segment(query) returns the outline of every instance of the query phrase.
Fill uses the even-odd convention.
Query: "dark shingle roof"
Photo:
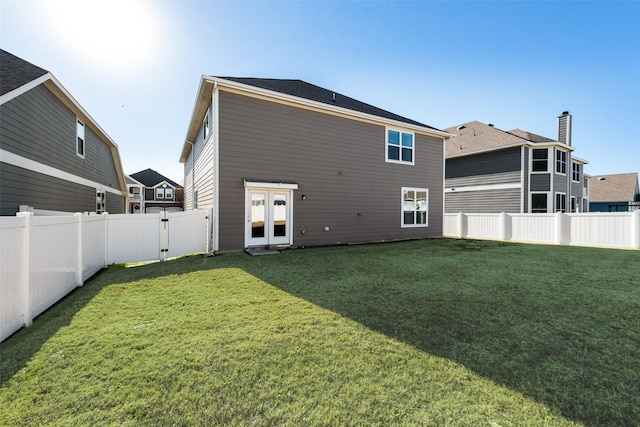
[[[146,187],[153,187],[161,182],[165,181],[174,187],[180,188],[183,187],[170,179],[151,169],[145,169],[145,170],[129,175],[142,184]]]
[[[436,130],[438,129],[365,103],[335,92],[306,82],[301,80],[289,79],[242,78],[234,77],[219,77],[219,78],[264,89],[330,105],[376,116]]]
[[[20,87],[48,73],[48,71],[32,64],[4,50],[0,50],[0,95],[3,95]]]

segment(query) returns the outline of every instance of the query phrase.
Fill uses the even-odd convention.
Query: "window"
[[[193,196],[193,209],[198,209],[198,192],[199,191],[195,190]]]
[[[572,165],[572,181],[576,182],[580,182],[581,169],[581,165],[578,163],[573,162]]]
[[[395,130],[387,129],[386,148],[386,161],[391,162],[414,164],[414,135],[411,133],[407,133]]]
[[[157,187],[155,190],[155,199],[158,200],[172,200],[173,198],[173,189],[166,186],[168,185],[164,184],[163,185],[162,187]]]
[[[97,191],[96,192],[96,213],[100,214],[106,211],[106,196],[105,192]]]
[[[85,153],[85,126],[80,120],[76,120],[76,154],[84,159]]]
[[[566,175],[567,159],[567,153],[563,151],[559,150],[556,150],[556,173]]]
[[[548,149],[532,149],[532,172],[548,172]]]
[[[547,213],[547,193],[533,193],[531,196],[531,213]]]
[[[153,201],[154,199],[154,190],[151,188],[145,188],[144,199],[146,200]]]
[[[564,193],[556,193],[555,196],[555,212],[566,212],[566,194]]]
[[[207,137],[208,138],[210,130],[209,125],[209,114],[208,112],[205,116],[203,123],[203,132],[204,140],[206,141]]]
[[[408,188],[402,187],[402,227],[424,227],[428,226],[428,189]]]
[[[578,202],[575,196],[571,196],[571,212],[577,212],[577,209],[579,205],[579,200]]]

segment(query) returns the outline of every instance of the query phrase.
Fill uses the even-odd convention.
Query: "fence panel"
[[[557,232],[556,227],[556,214],[509,214],[511,217],[511,241],[530,243],[546,243],[551,244],[556,243]]]
[[[160,259],[161,255],[160,224],[161,214],[139,214],[135,215],[125,214],[108,215],[107,240],[107,264],[117,264],[138,261],[150,261]]]
[[[23,308],[24,304],[23,297],[23,289],[18,285],[22,282],[23,252],[23,241],[22,237],[25,229],[25,219],[21,217],[0,217],[0,266],[0,342],[22,327],[24,323]]]
[[[30,251],[29,259],[30,273],[30,290],[31,318],[37,316],[72,290],[77,286],[76,273],[78,250],[77,239],[78,222],[75,216],[48,216],[46,217],[32,217],[29,243]]]
[[[489,239],[496,240],[500,239],[500,214],[493,214],[489,213],[485,214],[477,213],[471,213],[469,214],[465,214],[467,218],[467,237],[472,238]]]
[[[445,214],[443,222],[443,236],[459,236],[461,232],[458,228],[458,214]]]
[[[107,247],[106,245],[107,215],[89,215],[81,217],[82,223],[82,280],[85,281],[102,268],[106,267],[107,263],[106,253]]]
[[[193,210],[191,211],[172,213],[167,213],[167,226],[168,230],[167,243],[168,252],[166,257],[172,257],[207,251],[207,237],[208,223],[210,216],[208,210]]]
[[[627,213],[585,213],[580,215],[572,214],[569,215],[571,222],[571,244],[586,246],[611,247],[626,247],[631,248],[633,244],[633,235],[630,229],[631,220],[633,217]]]

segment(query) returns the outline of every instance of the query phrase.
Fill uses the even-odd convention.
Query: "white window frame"
[[[400,129],[387,127],[385,130],[385,161],[391,163],[401,164],[408,165],[415,165],[416,151],[416,144],[415,133],[406,131]],[[399,145],[397,145],[399,153],[397,160],[389,158],[389,132],[395,132],[399,133]],[[402,160],[402,148],[403,150],[402,140],[403,134],[410,135],[412,139],[411,154],[411,162]],[[397,146],[394,143],[393,146]]]
[[[548,192],[539,192],[535,191],[537,192],[532,192],[530,193],[529,202],[529,213],[549,213],[549,199],[550,193]],[[545,195],[546,197],[546,208],[545,212],[534,212],[533,207],[533,196],[535,196],[536,195]]]
[[[401,228],[413,228],[428,227],[429,209],[429,189],[427,188],[406,187],[402,187],[401,192]],[[420,192],[426,192],[426,197],[424,209],[418,209],[425,212],[425,224],[419,224],[415,223],[411,224],[405,224],[405,203],[404,196],[405,192],[414,192],[414,210],[411,212],[414,212],[414,220],[415,222],[415,214],[418,210],[416,205],[417,201],[416,200],[415,193]]]
[[[547,148],[533,148],[531,149],[530,162],[530,168],[529,166],[530,173],[535,174],[549,173],[550,168],[549,167],[549,149]],[[533,167],[535,161],[536,162],[542,162],[542,160],[540,159],[534,159],[534,152],[537,150],[546,150],[547,154],[546,163],[546,169],[543,171],[535,171]]]
[[[566,176],[567,170],[567,165],[568,159],[567,152],[559,149],[555,149],[555,174]],[[560,159],[558,158],[560,154]],[[561,170],[564,169],[564,171]]]
[[[76,155],[84,159],[86,151],[86,128],[85,124],[81,120],[76,117],[76,132],[75,147]],[[82,141],[82,152],[78,149],[79,147],[79,141]],[[80,135],[80,129],[82,129],[82,135]]]
[[[96,213],[99,214],[106,212],[106,192],[98,190],[96,190]]]
[[[570,199],[570,212],[573,213],[578,212],[579,210],[579,202],[576,196],[571,196]]]
[[[210,125],[209,118],[209,112],[207,111],[203,120],[203,139],[205,142],[210,134],[210,130],[209,125]]]
[[[554,212],[559,212],[566,213],[567,209],[567,206],[566,193],[560,192],[555,192],[554,197]],[[558,198],[560,195],[560,203],[558,203]],[[564,198],[564,203],[562,203],[563,201]]]

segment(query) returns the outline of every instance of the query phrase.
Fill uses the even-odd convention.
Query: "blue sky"
[[[556,139],[556,117],[565,110],[573,114],[573,142],[575,155],[590,162],[584,170],[590,175],[640,172],[640,2],[555,2],[456,2],[248,2],[111,0],[107,1],[22,1],[0,0],[0,47],[52,72],[118,145],[126,174],[152,168],[180,183],[184,170],[178,161],[201,75],[301,79],[441,129],[477,119],[505,130],[517,128]]]

